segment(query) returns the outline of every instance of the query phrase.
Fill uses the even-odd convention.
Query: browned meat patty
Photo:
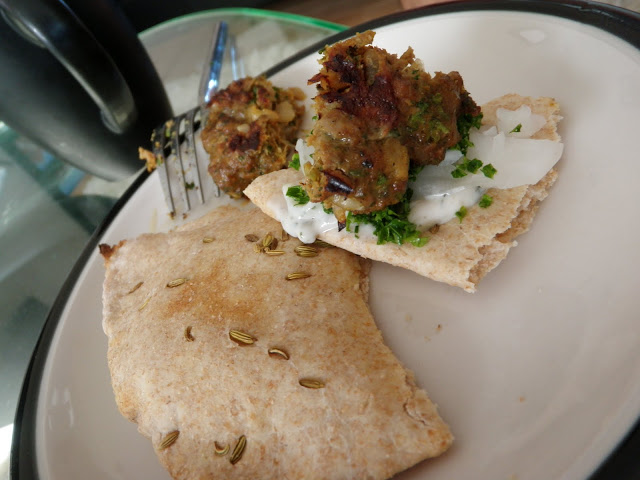
[[[265,77],[247,78],[236,81],[215,95],[210,102],[208,116],[201,137],[205,149],[210,157],[209,172],[218,186],[230,196],[237,198],[242,197],[242,192],[256,177],[285,167],[294,144],[305,107],[298,102],[305,96],[299,88],[281,89],[272,85]]]
[[[462,139],[457,126],[459,116],[480,114],[480,110],[464,87],[462,79],[458,72],[427,74],[410,47],[400,58],[370,44],[375,34],[371,30],[324,49],[320,72],[309,80],[310,84],[316,83],[318,95],[314,98],[317,121],[307,143],[315,148],[314,165],[306,167],[307,191],[312,201],[324,203],[325,207],[332,208],[340,221],[344,220],[344,210],[365,213],[380,210],[399,201],[406,191],[410,166],[418,166],[441,163],[446,151]]]

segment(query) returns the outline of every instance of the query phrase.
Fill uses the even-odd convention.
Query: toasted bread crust
[[[175,479],[290,478],[383,479],[446,450],[454,439],[427,394],[416,386],[413,376],[386,347],[365,302],[368,291],[368,261],[337,248],[322,248],[317,257],[303,258],[293,253],[298,239],[281,240],[281,226],[255,208],[247,211],[223,207],[169,234],[146,234],[108,250],[103,298],[104,310],[103,328],[109,339],[108,359],[116,401],[123,416],[138,424],[139,431],[150,438],[161,462]],[[263,238],[269,231],[278,241],[277,249],[286,252],[278,257],[255,252],[255,244],[244,239],[248,233]],[[247,444],[241,459],[232,465],[230,455],[216,456],[216,445],[233,449],[242,434]],[[256,343],[241,346],[229,337],[232,329],[252,335]],[[305,377],[325,382],[325,388],[309,389],[298,382]],[[177,441],[163,450],[161,444],[167,433],[179,431]],[[284,278],[291,272],[308,272],[311,277],[288,281]],[[268,355],[273,346],[287,352],[289,359]],[[185,282],[169,289],[168,282],[182,277]]]

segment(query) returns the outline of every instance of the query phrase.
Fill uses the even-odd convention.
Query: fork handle
[[[225,52],[228,34],[228,26],[226,22],[220,21],[215,24],[210,48],[201,78],[199,89],[199,95],[198,102],[207,106],[214,93],[218,90],[220,81],[220,75]]]

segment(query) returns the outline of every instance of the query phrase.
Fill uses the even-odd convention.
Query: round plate
[[[640,412],[640,328],[637,323],[640,300],[636,292],[640,253],[636,245],[640,228],[634,193],[640,179],[636,163],[637,116],[640,109],[640,18],[636,14],[594,3],[513,1],[449,3],[384,18],[330,38],[330,42],[371,27],[377,31],[375,44],[400,55],[410,44],[428,71],[459,71],[478,104],[506,93],[554,97],[561,106],[564,119],[559,127],[566,146],[558,181],[542,205],[532,227],[505,261],[482,281],[474,295],[383,264],[374,264],[371,275],[371,308],[388,345],[415,374],[419,385],[426,389],[457,437],[453,448],[442,457],[422,463],[397,477],[404,479],[574,479],[624,477],[615,465],[593,474],[632,428]],[[51,314],[33,358],[20,403],[12,461],[12,478],[83,479],[169,478],[157,461],[150,443],[119,415],[113,399],[106,359],[106,338],[101,329],[101,292],[104,270],[95,246],[99,243],[114,243],[144,232],[171,229],[156,175],[142,175],[122,199],[81,257]],[[316,44],[268,72],[276,85],[304,87],[311,97],[314,91],[305,83],[318,69],[316,52],[323,44]],[[637,449],[621,459],[638,470]]]

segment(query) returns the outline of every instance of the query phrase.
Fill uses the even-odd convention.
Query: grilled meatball
[[[320,72],[309,80],[310,85],[316,83],[317,95],[314,99],[317,121],[306,142],[315,149],[313,166],[305,166],[307,178],[306,188],[311,200],[324,203],[325,207],[333,209],[339,221],[344,221],[345,211],[367,213],[380,210],[401,200],[407,188],[410,167],[441,163],[446,151],[462,139],[457,127],[458,118],[464,114],[476,115],[481,111],[465,89],[460,75],[456,72],[431,74],[426,73],[410,47],[400,58],[370,44],[376,34],[368,31],[324,49]]]
[[[241,197],[243,191],[256,177],[285,167],[294,144],[305,107],[298,103],[305,97],[299,88],[280,89],[274,86],[264,77],[247,78],[236,81],[214,95],[209,104],[209,111],[201,137],[205,150],[209,153],[210,159],[208,170],[217,185],[225,192],[235,198]]]

